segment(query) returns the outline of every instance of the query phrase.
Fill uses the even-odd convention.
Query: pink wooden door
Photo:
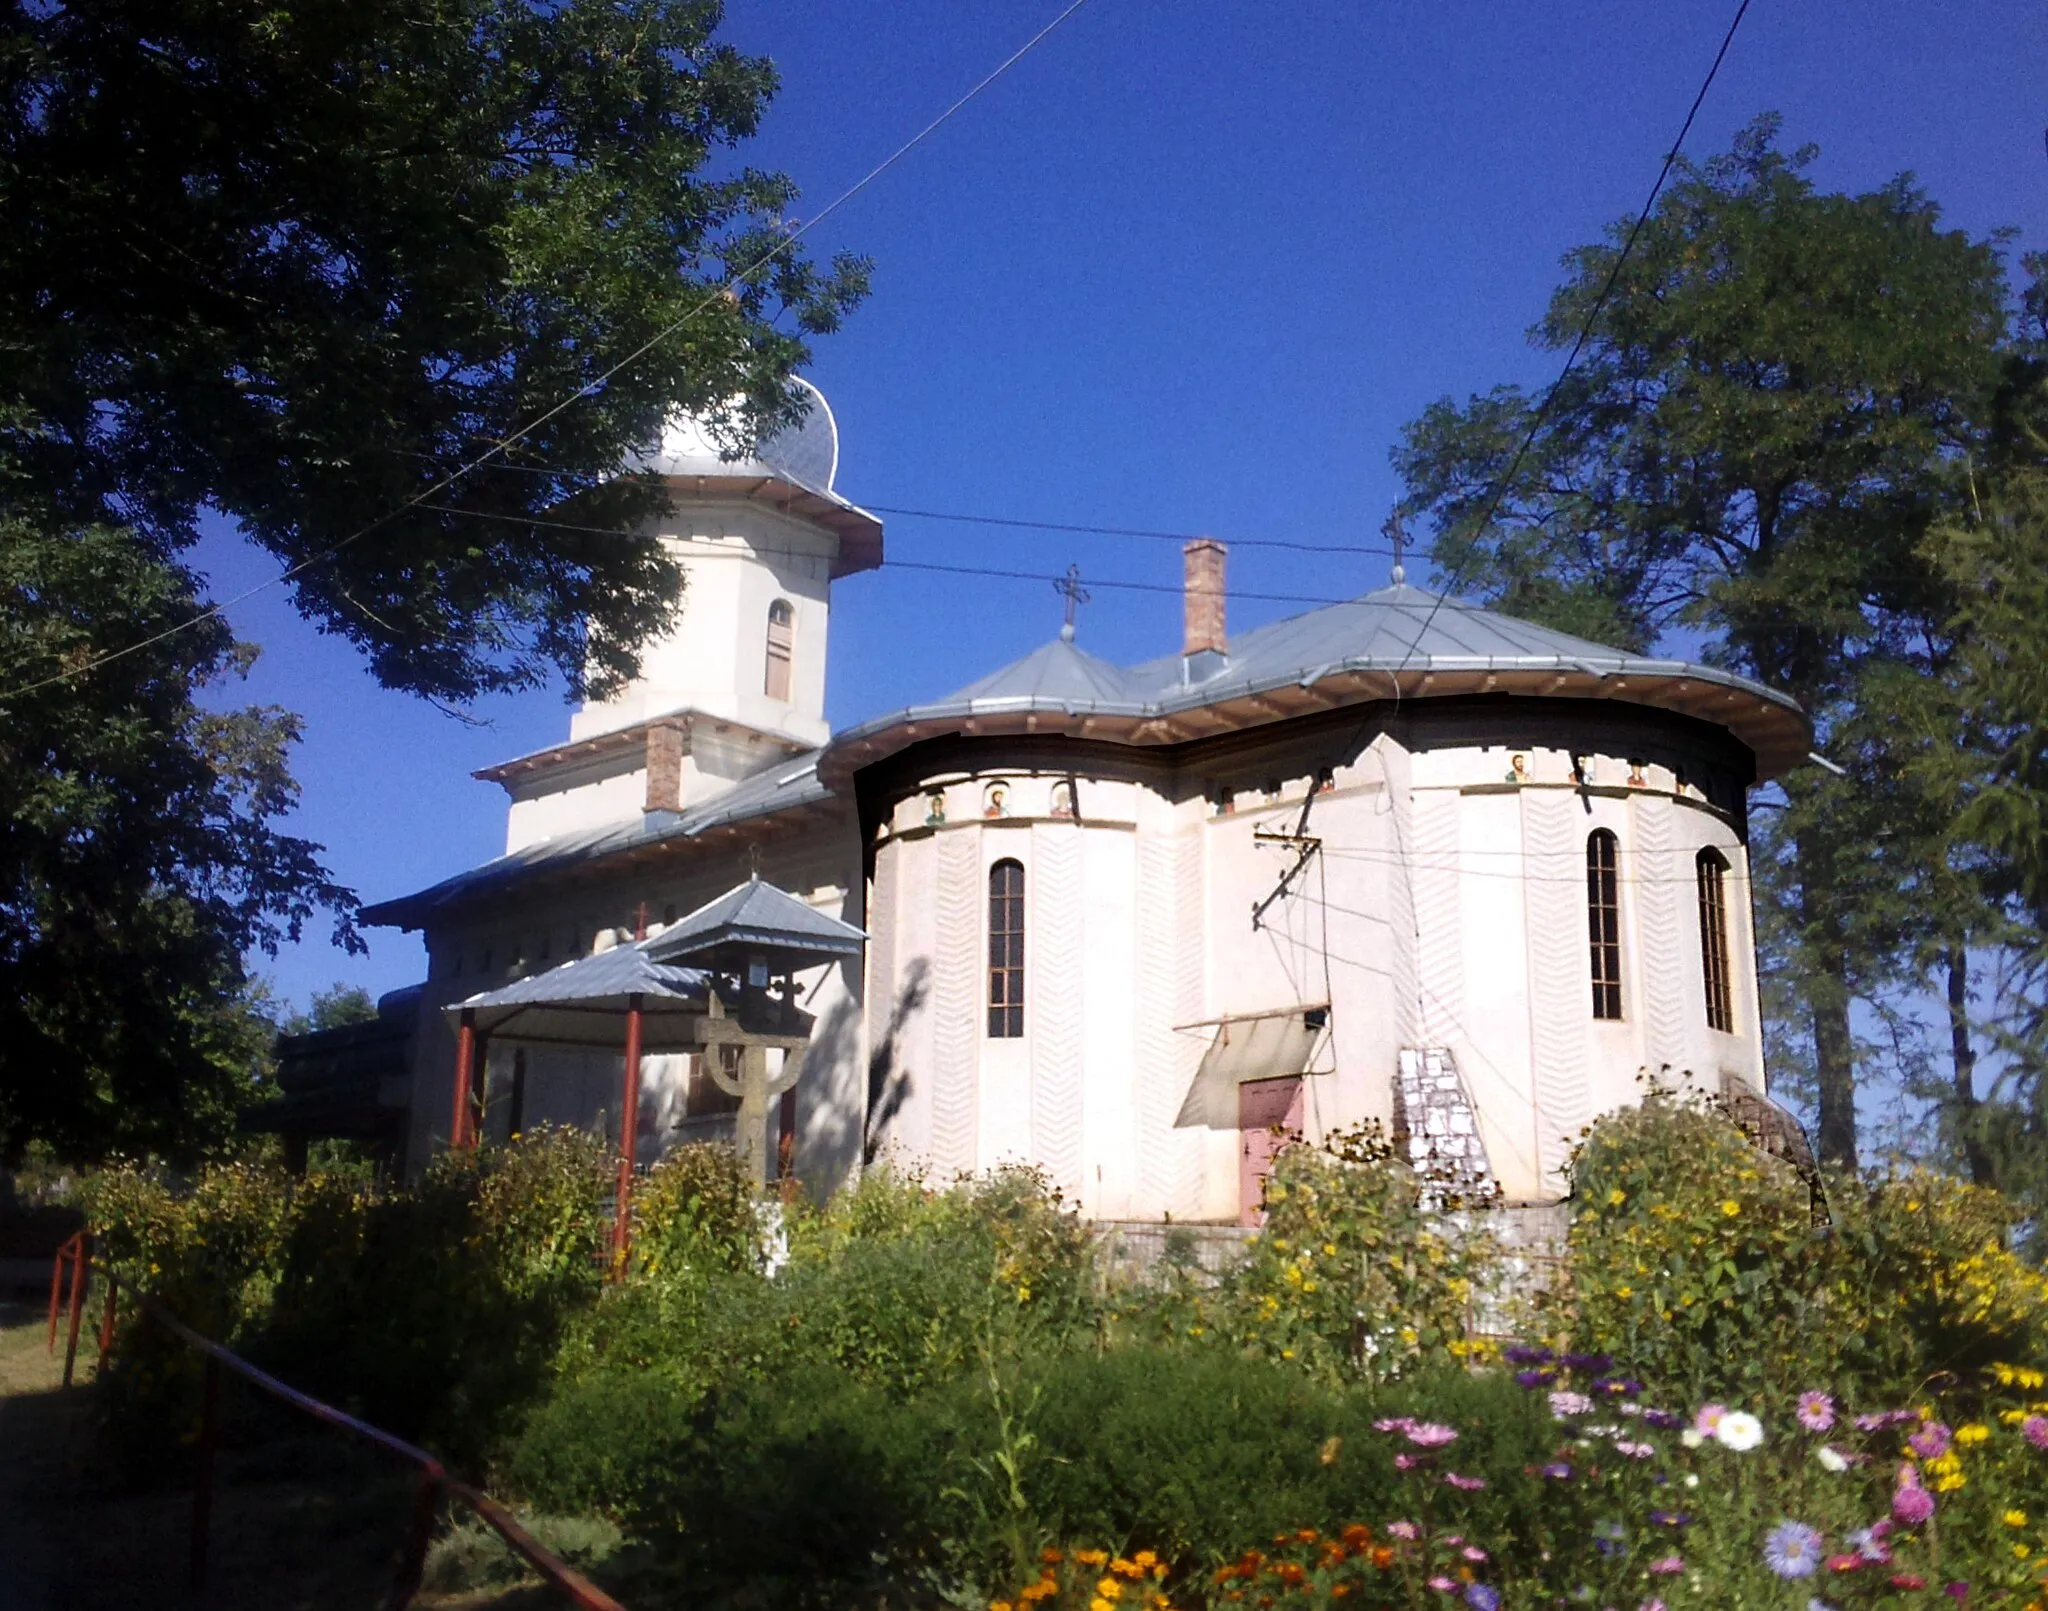
[[[1240,1144],[1240,1224],[1255,1227],[1265,1222],[1263,1199],[1266,1179],[1281,1148],[1300,1139],[1304,1120],[1304,1084],[1300,1075],[1282,1078],[1243,1082],[1238,1088]]]

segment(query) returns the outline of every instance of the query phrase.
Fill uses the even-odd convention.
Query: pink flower
[[[1892,1499],[1892,1515],[1902,1524],[1912,1526],[1925,1524],[1934,1515],[1935,1503],[1932,1494],[1916,1484],[1902,1485],[1895,1490]]]
[[[1656,1453],[1655,1447],[1651,1444],[1626,1440],[1617,1440],[1614,1446],[1617,1452],[1631,1459],[1648,1459]]]
[[[1696,1413],[1693,1424],[1693,1429],[1704,1437],[1712,1436],[1728,1412],[1724,1405],[1717,1403],[1709,1403],[1702,1406]]]
[[[2021,1430],[2027,1442],[2038,1449],[2048,1450],[2048,1417],[2036,1414],[2028,1416],[2022,1423]]]
[[[1407,1432],[1417,1424],[1412,1417],[1396,1417],[1376,1420],[1373,1424],[1373,1429],[1380,1433]]]
[[[1462,1475],[1452,1472],[1444,1475],[1443,1482],[1462,1491],[1477,1491],[1483,1489],[1488,1485],[1483,1478]]]
[[[1420,1457],[1406,1452],[1395,1455],[1394,1463],[1398,1471],[1411,1469],[1420,1464]]]
[[[1648,1571],[1654,1575],[1676,1575],[1685,1571],[1685,1564],[1681,1556],[1674,1554],[1657,1559],[1649,1564]]]
[[[1455,1429],[1439,1423],[1412,1423],[1403,1429],[1410,1442],[1420,1447],[1429,1448],[1442,1447],[1456,1441],[1459,1435]]]
[[[1434,1590],[1444,1593],[1455,1593],[1458,1589],[1458,1585],[1452,1578],[1439,1574],[1427,1579],[1427,1586]]]
[[[1400,1539],[1412,1541],[1419,1537],[1419,1530],[1415,1523],[1404,1521],[1396,1521],[1387,1524],[1384,1530],[1390,1536]]]
[[[1796,1402],[1795,1417],[1801,1426],[1810,1432],[1822,1433],[1831,1429],[1836,1422],[1836,1407],[1831,1395],[1820,1391],[1808,1391],[1799,1394]]]
[[[1667,1611],[1665,1603],[1659,1598],[1654,1598],[1643,1601],[1637,1611]]]
[[[1487,1552],[1475,1546],[1467,1545],[1461,1551],[1463,1558],[1472,1563],[1484,1563],[1488,1558]]]
[[[1593,1408],[1592,1399],[1581,1393],[1569,1390],[1557,1390],[1548,1394],[1548,1403],[1555,1418],[1562,1419],[1590,1413]]]
[[[1923,1459],[1930,1460],[1937,1459],[1948,1451],[1951,1443],[1951,1432],[1945,1423],[1938,1421],[1929,1421],[1907,1439],[1908,1447]]]

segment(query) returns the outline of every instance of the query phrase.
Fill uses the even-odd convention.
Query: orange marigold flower
[[[1304,1569],[1296,1563],[1288,1562],[1277,1568],[1275,1575],[1289,1588],[1298,1586],[1306,1576]]]
[[[1137,1578],[1143,1575],[1142,1569],[1133,1561],[1119,1556],[1110,1563],[1109,1571],[1118,1576],[1129,1578]]]
[[[1385,1569],[1393,1564],[1394,1556],[1393,1548],[1383,1545],[1373,1547],[1371,1554],[1372,1562],[1376,1568]]]
[[[1048,1548],[1041,1551],[1040,1560],[1047,1565],[1057,1565],[1063,1560],[1063,1553],[1056,1549]]]
[[[1354,1549],[1360,1548],[1369,1542],[1372,1536],[1370,1528],[1363,1525],[1354,1523],[1344,1528],[1341,1536],[1346,1544]]]
[[[1077,1562],[1091,1567],[1103,1565],[1109,1558],[1106,1551],[1096,1549],[1076,1550],[1072,1558]]]

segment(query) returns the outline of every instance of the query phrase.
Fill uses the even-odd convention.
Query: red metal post
[[[73,1237],[61,1244],[53,1255],[48,1320],[48,1353],[54,1357],[58,1332],[58,1322],[62,1304],[63,1276],[66,1259],[75,1252],[78,1236],[75,1232]]]
[[[630,1250],[630,1220],[633,1172],[636,1154],[642,1044],[642,995],[630,994],[626,1019],[624,1065],[620,1117],[620,1148],[612,1241],[615,1274],[622,1277]]]
[[[85,1291],[90,1275],[90,1244],[80,1235],[73,1257],[69,1305],[68,1339],[61,1384],[66,1387],[72,1385]]]
[[[204,1587],[207,1567],[217,1434],[220,1364],[217,1358],[209,1353],[205,1363],[201,1422],[198,1441],[190,1545],[190,1585],[195,1591]]]
[[[474,1069],[477,1046],[474,1008],[464,1008],[461,1012],[458,1026],[450,1142],[451,1149],[464,1150],[475,1144],[470,1123]]]

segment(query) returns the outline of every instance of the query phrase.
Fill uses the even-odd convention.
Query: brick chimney
[[[681,725],[673,722],[656,722],[647,730],[644,812],[681,812],[682,763],[685,747],[685,731]]]
[[[1201,538],[1187,543],[1184,549],[1184,653],[1191,669],[1208,669],[1197,657],[1213,655],[1221,659],[1226,653],[1225,562],[1227,551],[1225,544],[1211,538]]]

